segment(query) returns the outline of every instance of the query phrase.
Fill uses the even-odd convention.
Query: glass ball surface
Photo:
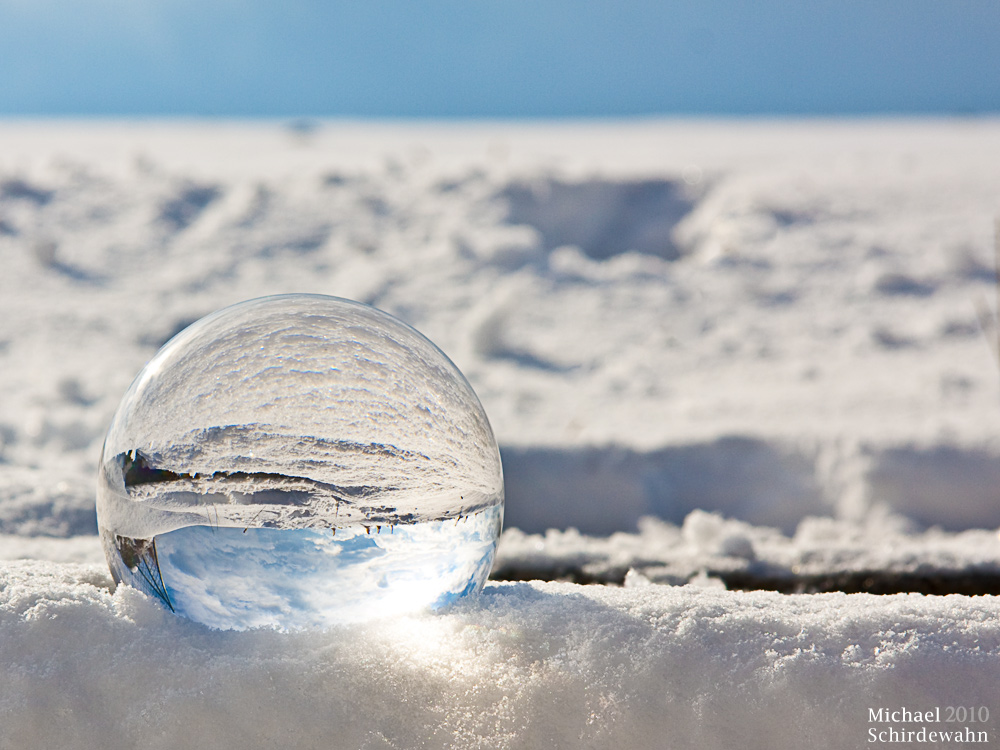
[[[100,537],[114,578],[156,597],[172,611],[215,628],[320,628],[400,613],[439,608],[482,588],[492,565],[503,517],[503,477],[497,443],[478,397],[454,364],[423,335],[386,313],[360,303],[319,295],[282,295],[245,301],[204,317],[168,341],[133,381],[115,413],[104,443],[98,475],[97,506]]]

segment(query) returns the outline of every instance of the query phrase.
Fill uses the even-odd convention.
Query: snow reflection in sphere
[[[105,439],[98,479],[98,519],[103,546],[114,578],[160,599],[170,610],[216,628],[312,628],[443,606],[480,589],[490,571],[502,523],[503,483],[498,447],[484,411],[470,385],[446,356],[421,334],[387,314],[355,302],[318,295],[284,295],[247,301],[206,316],[170,340],[138,375],[123,398]]]

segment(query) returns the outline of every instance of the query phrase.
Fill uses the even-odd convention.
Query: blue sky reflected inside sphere
[[[0,116],[177,116],[270,117],[317,116],[470,118],[597,117],[669,114],[964,114],[1000,111],[1000,4],[989,0],[943,3],[926,0],[851,1],[707,0],[700,2],[557,0],[522,2],[503,0],[350,3],[301,0],[278,4],[256,0],[92,0],[0,0]]]
[[[161,600],[176,613],[214,628],[243,630],[260,626],[291,630],[318,628],[444,607],[481,588],[488,576],[496,548],[501,517],[499,505],[459,519],[373,528],[353,527],[340,529],[338,535],[321,529],[278,529],[193,526],[176,530],[156,538],[156,569],[122,569],[128,583]]]

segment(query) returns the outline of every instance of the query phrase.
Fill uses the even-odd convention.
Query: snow
[[[1000,526],[998,451],[989,415],[997,409],[997,372],[977,323],[976,304],[993,298],[991,235],[1000,189],[998,124],[984,120],[851,123],[651,123],[547,126],[330,124],[305,135],[273,125],[7,123],[0,127],[0,252],[4,254],[0,436],[5,463],[0,533],[78,534],[93,531],[91,475],[110,416],[132,377],[172,333],[200,316],[240,299],[280,292],[322,292],[372,303],[416,326],[446,351],[475,386],[504,450],[510,524],[534,531],[574,525],[593,534],[631,528],[645,514],[680,522],[695,506],[790,531],[806,514],[858,518],[879,503],[928,525],[956,528]],[[937,501],[945,487],[954,503]]]
[[[999,539],[996,530],[968,530],[952,534],[936,528],[919,533],[898,517],[869,518],[864,524],[827,518],[805,518],[790,538],[771,528],[752,526],[744,522],[697,510],[691,512],[680,528],[652,517],[641,518],[638,533],[617,532],[607,537],[586,536],[575,529],[549,529],[543,534],[527,534],[513,527],[505,532],[493,573],[502,579],[565,578],[586,582],[637,584],[645,581],[678,585],[709,579],[734,588],[766,588],[783,591],[844,590],[849,587],[882,592],[895,586],[895,591],[970,593],[995,592],[1000,575]]]
[[[741,593],[693,586],[616,588],[553,583],[490,584],[480,598],[445,615],[402,618],[326,633],[216,632],[175,617],[125,586],[111,595],[108,576],[97,566],[30,562],[6,565],[0,597],[0,661],[5,667],[0,703],[5,743],[11,747],[401,747],[803,747],[855,748],[868,741],[869,708],[990,704],[1000,672],[1000,608],[995,597],[833,595],[789,596],[768,592]]]
[[[801,581],[869,575],[996,578],[1000,573],[1000,460],[997,362],[979,322],[994,301],[993,228],[1000,206],[1000,120],[654,121],[545,124],[321,123],[308,131],[270,123],[0,122],[0,747],[318,747],[857,747],[869,740],[869,708],[993,706],[1000,663],[1000,614],[995,596],[808,594],[725,590],[739,580]],[[97,540],[93,506],[96,464],[107,425],[131,379],[171,335],[202,315],[242,299],[285,292],[327,293],[371,303],[417,327],[449,355],[477,389],[501,446],[508,504],[496,571],[617,583],[492,582],[482,595],[449,611],[309,633],[215,632],[171,615],[127,586],[114,591]]]

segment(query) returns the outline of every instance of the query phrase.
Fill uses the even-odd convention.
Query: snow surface
[[[1000,668],[1000,605],[995,597],[878,596],[833,594],[788,596],[769,592],[741,593],[693,586],[589,587],[555,583],[490,584],[480,598],[445,615],[402,618],[322,633],[216,632],[174,616],[128,587],[109,593],[110,579],[101,567],[32,561],[5,565],[0,593],[0,714],[4,747],[116,748],[377,747],[858,748],[868,740],[869,708],[986,704],[994,711]]]
[[[997,365],[980,324],[996,295],[991,238],[1000,203],[1000,121],[656,122],[576,124],[320,124],[314,129],[234,123],[0,123],[0,748],[72,747],[857,747],[868,744],[869,707],[988,706],[990,741],[997,741],[1000,611],[996,597],[836,594],[795,595],[725,590],[717,574],[766,566],[793,572],[1000,570],[1000,457]],[[94,491],[97,458],[110,418],[133,376],[173,333],[208,312],[245,298],[284,292],[318,292],[366,301],[415,325],[451,357],[476,388],[500,442],[509,504],[497,566],[575,567],[622,578],[624,587],[531,582],[489,584],[482,596],[442,615],[404,618],[319,633],[217,632],[177,618],[126,586],[114,591],[95,536]]]

